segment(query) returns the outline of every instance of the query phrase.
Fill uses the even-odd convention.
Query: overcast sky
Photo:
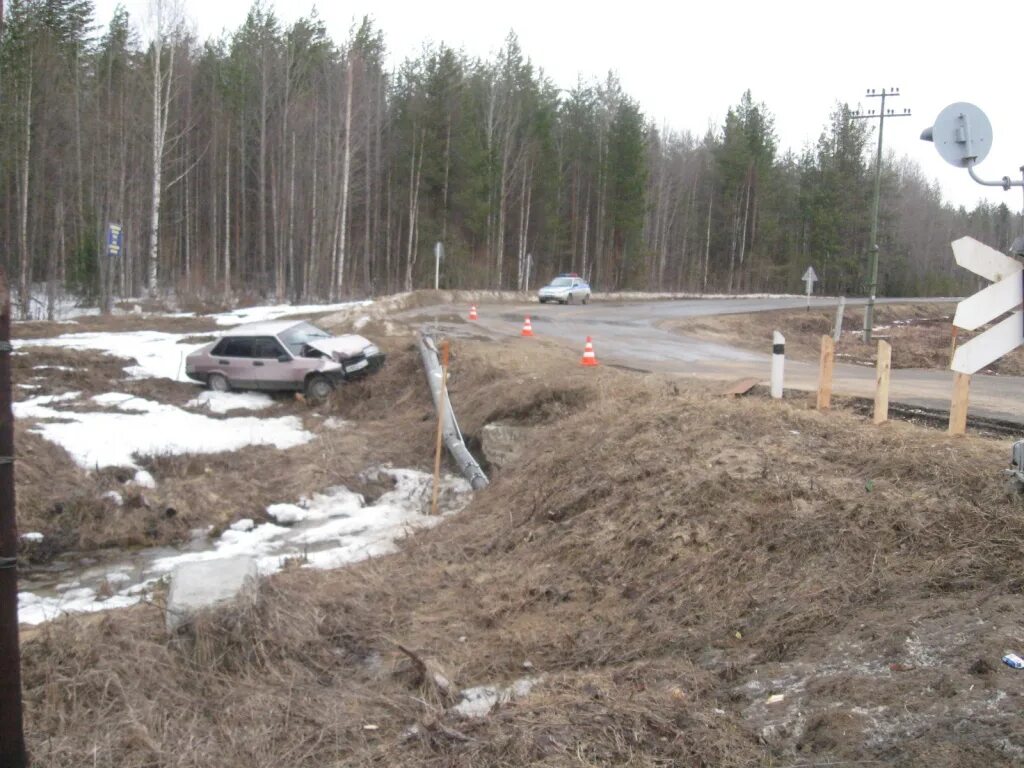
[[[727,0],[694,2],[635,0],[612,3],[523,0],[508,2],[407,2],[400,0],[326,1],[316,5],[333,39],[343,42],[354,20],[370,15],[384,34],[393,66],[418,53],[425,42],[441,43],[484,58],[497,50],[510,30],[517,32],[524,53],[560,87],[572,87],[580,76],[601,78],[612,69],[649,118],[675,129],[704,134],[710,122],[717,125],[746,88],[773,113],[781,148],[797,150],[816,140],[837,100],[877,108],[878,99],[863,99],[866,88],[899,88],[902,95],[886,104],[900,111],[909,107],[913,116],[885,121],[885,147],[917,161],[928,178],[939,180],[946,200],[971,207],[982,197],[1021,211],[1024,192],[978,186],[963,171],[943,162],[932,145],[918,139],[944,106],[956,101],[974,102],[990,117],[994,135],[992,151],[977,171],[985,179],[1020,178],[1024,157],[1024,104],[1021,86],[1024,64],[1019,42],[1024,23],[1024,0],[984,0],[952,8],[940,0],[865,0],[841,4],[824,0]],[[183,0],[186,13],[203,39],[240,26],[250,5],[249,0]],[[312,1],[275,3],[276,14],[286,23],[310,12]],[[104,26],[111,17],[116,0],[96,0],[97,21]],[[147,16],[148,0],[122,0],[138,23]]]

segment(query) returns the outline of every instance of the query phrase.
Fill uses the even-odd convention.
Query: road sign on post
[[[818,276],[817,276],[813,266],[809,266],[803,275],[801,279],[805,282],[807,302],[807,309],[809,312],[810,300],[814,283],[818,280]]]
[[[107,255],[112,258],[120,256],[122,251],[123,237],[122,225],[114,223],[108,223],[107,236]]]
[[[965,330],[974,330],[993,321],[1021,305],[1024,295],[1023,267],[1020,263],[996,250],[970,237],[963,237],[951,243],[957,264],[988,280],[993,281],[991,285],[959,303],[952,325]],[[1018,310],[991,328],[957,348],[950,367],[959,374],[973,374],[1024,343],[1024,323],[1022,312]]]

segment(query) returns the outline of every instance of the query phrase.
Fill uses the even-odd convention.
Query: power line
[[[911,115],[910,108],[905,109],[901,112],[886,108],[886,99],[900,96],[899,88],[868,89],[865,97],[881,99],[880,107],[877,112],[873,109],[863,112],[858,109],[851,114],[852,119],[879,119],[879,124],[872,215],[869,250],[869,294],[864,323],[864,342],[870,344],[873,324],[873,314],[878,282],[878,255],[879,251],[877,240],[884,122],[887,117],[907,117]]]

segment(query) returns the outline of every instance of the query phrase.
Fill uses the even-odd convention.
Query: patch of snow
[[[101,498],[107,499],[111,501],[114,505],[119,507],[124,505],[123,498],[119,492],[111,490],[106,492],[102,494]]]
[[[28,532],[20,535],[20,538],[24,540],[29,542],[36,543],[43,541],[44,537],[43,533],[37,532]]]
[[[111,406],[123,411],[142,413],[146,413],[151,412],[159,407],[159,404],[130,394],[112,392],[93,396],[92,401],[100,405]]]
[[[363,315],[356,319],[353,323],[353,329],[358,332],[363,328],[370,322],[371,318],[367,315]]]
[[[280,319],[289,316],[333,312],[354,307],[371,305],[373,301],[357,301],[334,304],[293,305],[270,305],[244,308],[211,316],[219,326],[226,326]]]
[[[332,416],[325,419],[322,425],[325,429],[331,429],[333,430],[347,428],[350,424],[350,422]]]
[[[488,686],[481,686],[465,689],[460,692],[460,701],[452,708],[456,713],[467,718],[478,718],[485,717],[496,705],[508,703],[516,698],[525,697],[540,680],[536,678],[521,678],[508,687]]]
[[[32,368],[34,370],[52,370],[67,371],[71,371],[75,370],[72,366],[56,365],[37,365]]]
[[[270,407],[274,404],[269,395],[262,393],[240,392],[220,392],[209,390],[205,390],[192,400],[186,403],[186,407],[197,408],[204,408],[214,413],[223,414],[233,410],[262,410]]]
[[[151,473],[140,468],[135,474],[133,478],[133,482],[140,487],[147,488],[156,488],[157,484]]]
[[[251,445],[272,445],[282,450],[309,442],[313,436],[302,428],[301,420],[295,416],[266,419],[243,417],[220,420],[182,410],[178,407],[138,398],[118,396],[104,400],[134,413],[110,412],[82,413],[49,409],[37,403],[40,398],[16,404],[16,416],[43,419],[64,419],[63,423],[44,421],[33,427],[33,431],[62,446],[84,468],[111,466],[137,467],[133,456],[231,451]],[[118,440],[97,440],[96,435],[118,435]],[[17,405],[24,406],[22,414],[17,411]]]
[[[58,395],[47,395],[34,397],[24,401],[16,402],[12,405],[14,417],[18,419],[41,418],[64,418],[64,413],[44,406],[57,402],[64,402],[77,399],[82,393],[76,391]]]
[[[26,384],[23,383],[15,385],[20,389],[33,390],[41,389],[41,385],[35,384]]]
[[[12,295],[12,316],[17,316],[15,323],[30,321],[47,320],[49,312],[48,291],[47,285],[42,283],[35,283],[30,288],[29,305],[29,318],[21,318],[21,296]],[[66,292],[59,287],[54,302],[54,320],[58,322],[65,321],[75,317],[99,315],[100,311],[98,307],[82,307],[83,298]]]
[[[93,350],[124,359],[134,359],[137,364],[126,366],[125,370],[131,378],[167,378],[178,381],[191,381],[184,373],[184,360],[187,355],[199,348],[204,344],[179,344],[186,335],[149,331],[113,333],[88,333],[66,334],[51,338],[13,341],[15,348],[38,346],[53,346],[79,350]]]
[[[363,507],[364,497],[342,486],[330,487],[322,493],[314,494],[311,499],[302,498],[297,504],[273,504],[267,507],[266,512],[281,524],[291,524],[308,520],[325,520],[333,517],[353,515]]]
[[[106,598],[100,598],[94,590],[86,588],[68,590],[58,597],[46,597],[27,592],[18,592],[18,619],[20,623],[34,625],[48,621],[64,613],[86,613],[126,607],[136,604],[141,600],[141,596],[130,596],[119,594]]]
[[[212,560],[243,555],[255,557],[260,574],[267,575],[281,570],[289,559],[302,556],[306,567],[321,569],[338,567],[395,550],[396,541],[415,528],[437,525],[444,517],[429,515],[432,475],[412,470],[380,468],[374,472],[394,480],[395,488],[379,498],[375,504],[366,505],[361,495],[341,486],[330,488],[296,504],[271,505],[268,510],[280,523],[292,515],[296,517],[295,525],[287,527],[275,523],[253,524],[253,520],[239,520],[227,530],[206,550],[192,550],[169,556],[166,549],[154,549],[140,569],[136,558],[131,566],[111,565],[106,577],[107,584],[122,586],[112,598],[102,601],[94,590],[76,581],[58,587],[59,599],[25,593],[20,596],[19,621],[31,624],[49,620],[60,613],[103,610],[136,603],[180,563]],[[456,493],[454,503],[449,502],[445,514],[452,514],[469,499],[470,485],[460,478],[446,475],[441,482],[446,495]],[[129,578],[125,570],[135,570],[140,575]]]

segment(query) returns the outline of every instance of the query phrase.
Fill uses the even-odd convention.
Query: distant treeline
[[[23,298],[34,281],[101,298],[170,292],[201,299],[246,295],[309,300],[384,293],[433,286],[435,242],[444,243],[443,287],[528,289],[563,270],[584,273],[598,290],[795,291],[804,268],[813,263],[827,293],[863,291],[874,167],[871,128],[838,103],[813,147],[780,152],[770,110],[747,92],[704,137],[654,126],[612,75],[559,90],[527,57],[512,34],[492,60],[475,59],[443,45],[428,48],[393,72],[386,65],[384,35],[366,19],[341,42],[333,41],[315,14],[284,27],[269,9],[257,3],[235,33],[200,42],[156,0],[144,45],[120,8],[105,29],[95,26],[89,0],[7,0],[0,41],[0,248]],[[966,233],[1003,248],[1020,227],[1006,205],[952,208],[912,162],[888,156],[883,162],[880,291],[889,294],[956,293],[967,279],[953,265],[948,242]],[[123,224],[124,249],[117,259],[106,258],[106,223]]]

